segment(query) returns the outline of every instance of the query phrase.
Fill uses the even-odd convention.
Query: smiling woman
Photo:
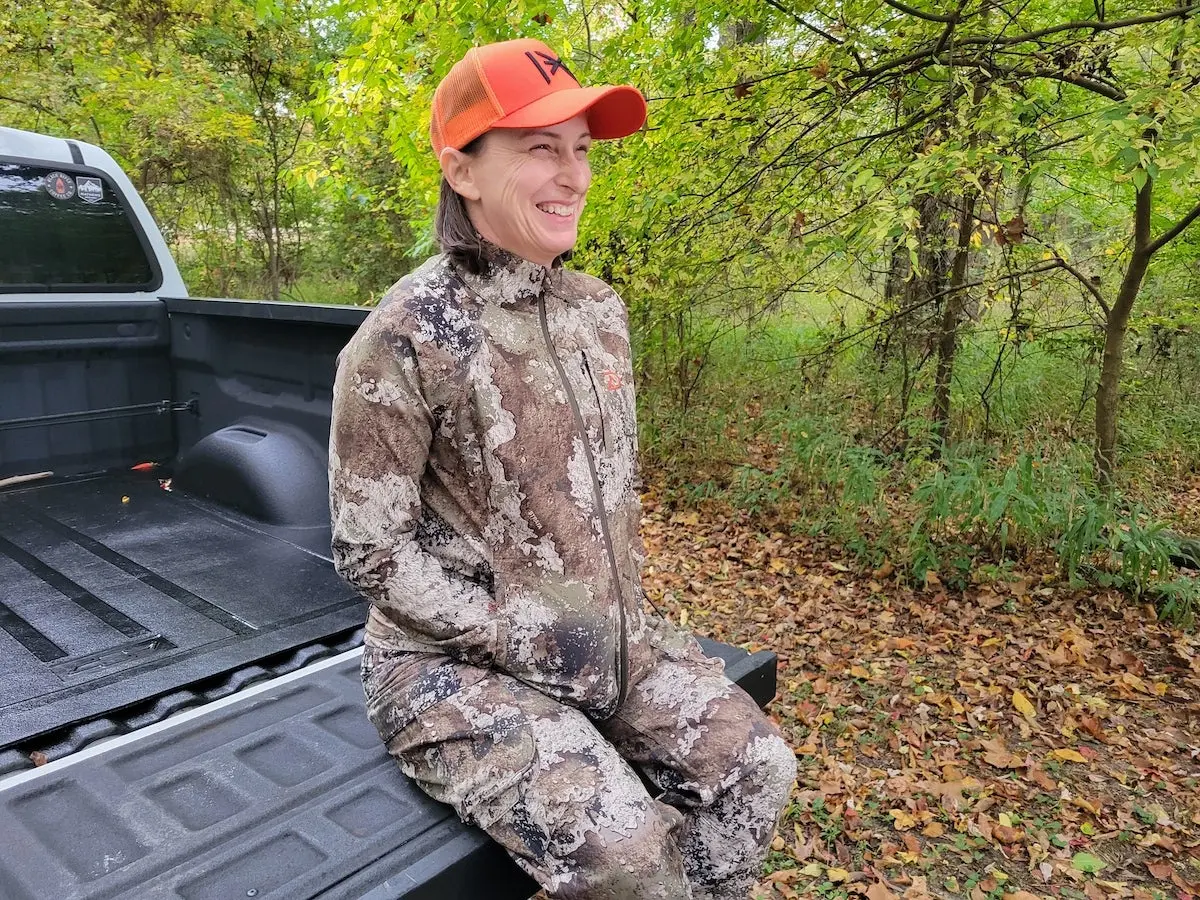
[[[369,715],[401,769],[429,794],[488,832],[554,898],[744,898],[764,857],[795,774],[796,760],[776,727],[687,633],[643,610],[635,405],[626,308],[608,284],[562,265],[575,243],[591,176],[587,153],[593,140],[626,137],[642,127],[647,107],[639,91],[628,86],[582,88],[560,58],[538,41],[513,41],[471,49],[435,91],[430,135],[444,175],[437,231],[443,251],[396,284],[342,352],[335,381],[329,458],[334,561],[339,572],[371,601],[362,670]],[[662,789],[653,798],[638,774]]]

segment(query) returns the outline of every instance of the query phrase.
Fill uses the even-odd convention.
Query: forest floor
[[[1111,592],[1069,589],[1057,576],[1052,560],[961,591],[949,591],[934,576],[918,590],[902,584],[890,565],[866,572],[837,547],[715,504],[677,513],[658,501],[653,489],[646,495],[647,593],[665,614],[702,634],[752,649],[770,648],[779,655],[779,691],[770,710],[795,748],[800,767],[797,787],[756,892],[757,898],[951,898],[1027,900],[1037,897],[1150,900],[1200,899],[1200,639],[1155,620],[1154,611]]]

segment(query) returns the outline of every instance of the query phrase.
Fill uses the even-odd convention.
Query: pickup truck
[[[358,670],[366,602],[338,578],[330,560],[326,465],[332,382],[337,354],[369,312],[361,308],[190,297],[167,245],[131,182],[104,150],[86,143],[0,127],[0,836],[0,897],[9,900],[88,898],[529,898],[537,888],[491,840],[418,791],[389,759],[365,713]],[[706,651],[725,660],[727,673],[764,705],[775,692],[775,656],[704,641]]]

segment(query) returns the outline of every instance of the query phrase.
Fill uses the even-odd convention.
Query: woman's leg
[[[657,662],[633,688],[617,716],[598,727],[627,760],[638,766],[665,792],[662,799],[685,812],[685,822],[677,838],[696,900],[745,900],[761,867],[796,774],[796,758],[778,730],[743,690],[724,677],[720,663],[705,657],[693,640],[681,641],[675,634],[657,642]]]
[[[683,818],[677,810],[652,799],[636,774],[584,715],[502,674],[482,671],[447,660],[432,670],[426,656],[419,673],[425,684],[469,685],[435,702],[393,734],[392,725],[411,716],[390,706],[388,697],[409,705],[420,692],[393,666],[376,661],[364,670],[369,712],[402,770],[433,798],[451,805],[465,821],[480,825],[554,898],[688,900],[692,895],[674,835]]]

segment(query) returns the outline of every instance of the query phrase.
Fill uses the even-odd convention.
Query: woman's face
[[[468,180],[456,188],[467,199],[468,215],[483,238],[527,260],[546,266],[576,244],[579,220],[591,179],[588,153],[591,143],[586,116],[580,115],[566,122],[534,130],[514,129],[494,129],[486,134],[479,151],[461,159],[468,171]]]

